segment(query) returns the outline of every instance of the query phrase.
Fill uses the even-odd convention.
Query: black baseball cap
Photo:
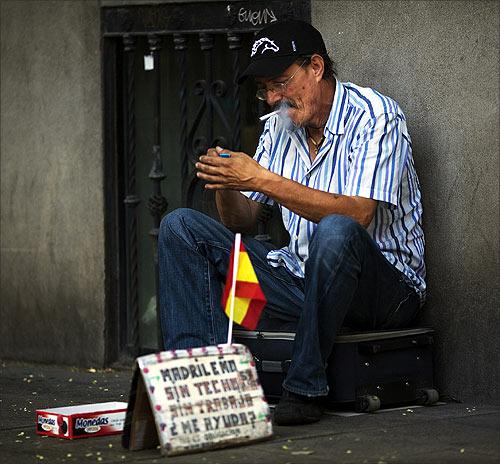
[[[323,55],[327,53],[325,44],[320,32],[307,22],[296,20],[291,20],[274,23],[264,28],[256,34],[250,53],[250,63],[240,76],[237,82],[242,83],[248,76],[265,77],[278,76],[294,62],[298,57],[317,53]]]

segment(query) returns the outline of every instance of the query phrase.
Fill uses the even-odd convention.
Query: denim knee
[[[164,216],[161,221],[160,228],[160,237],[168,236],[171,232],[175,232],[179,233],[187,222],[188,225],[194,215],[199,214],[199,212],[195,210],[187,208],[178,208]]]
[[[347,216],[336,214],[325,216],[319,223],[313,236],[313,240],[317,240],[321,243],[327,243],[333,241],[340,242],[344,242],[363,232],[364,228],[355,220]]]
[[[331,270],[332,263],[337,262],[340,257],[348,255],[361,259],[361,253],[364,248],[366,232],[362,226],[354,220],[346,216],[334,214],[324,217],[319,223],[311,239],[309,246],[309,258],[306,263],[306,274],[324,266]]]

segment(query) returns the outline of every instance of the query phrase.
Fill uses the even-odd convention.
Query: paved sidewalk
[[[319,423],[300,427],[275,427],[274,439],[257,444],[172,458],[162,457],[157,449],[135,452],[123,450],[119,436],[87,438],[72,441],[39,436],[35,434],[35,410],[41,408],[109,401],[127,401],[132,370],[96,370],[2,362],[0,370],[0,462],[9,464],[26,463],[153,463],[157,462],[214,464],[238,463],[278,464],[327,463],[500,463],[500,406],[493,406],[455,403],[425,408],[413,407],[347,417],[328,415]]]

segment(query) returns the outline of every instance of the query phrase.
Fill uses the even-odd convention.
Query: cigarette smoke
[[[298,128],[290,118],[288,114],[288,109],[295,107],[289,102],[285,100],[281,100],[276,106],[276,110],[281,111],[278,115],[282,123],[284,128],[289,131],[294,131],[298,129]]]

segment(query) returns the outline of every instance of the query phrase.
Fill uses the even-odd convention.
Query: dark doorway
[[[211,146],[219,145],[253,154],[261,129],[257,116],[266,111],[254,98],[255,89],[250,81],[241,87],[236,84],[236,78],[246,64],[247,54],[255,31],[274,21],[295,18],[310,20],[310,1],[255,1],[209,2],[205,1],[102,8],[104,101],[105,105],[106,243],[107,334],[108,360],[113,361],[121,355],[133,356],[161,348],[156,306],[157,290],[156,242],[159,224],[164,213],[181,206],[195,208],[217,218],[212,194],[207,193],[196,177],[194,167],[197,158]]]

